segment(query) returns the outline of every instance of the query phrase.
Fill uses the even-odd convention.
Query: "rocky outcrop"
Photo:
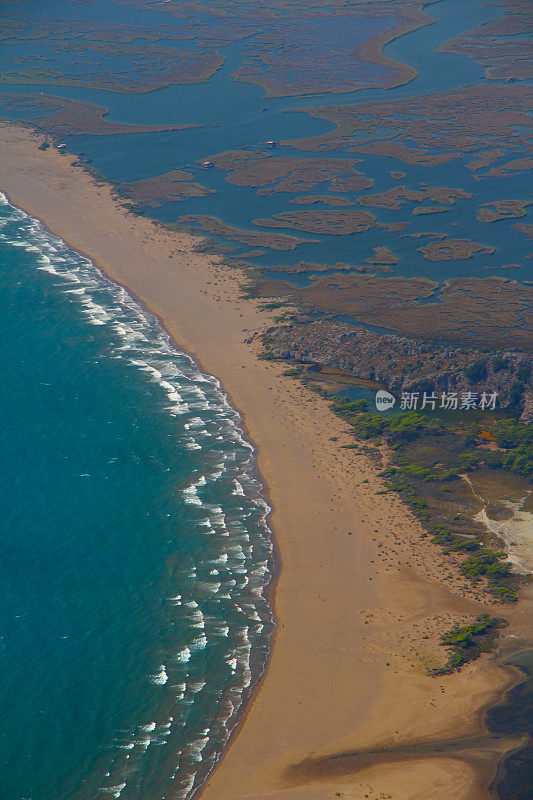
[[[262,337],[266,352],[274,357],[305,363],[333,366],[357,377],[382,383],[395,393],[416,391],[423,392],[451,392],[498,393],[498,407],[503,408],[515,408],[520,410],[522,423],[531,423],[533,416],[532,358],[527,354],[515,351],[486,353],[472,348],[443,347],[392,334],[381,334],[348,324],[326,320],[314,322],[296,322],[271,328]]]

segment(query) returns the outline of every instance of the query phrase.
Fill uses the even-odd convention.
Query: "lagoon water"
[[[266,231],[253,221],[296,209],[292,192],[259,193],[256,187],[229,184],[224,170],[202,168],[201,163],[222,152],[237,150],[262,151],[266,140],[278,141],[277,157],[334,158],[357,160],[356,169],[375,182],[369,189],[343,193],[354,203],[358,196],[384,191],[396,185],[389,170],[400,168],[405,184],[411,188],[423,186],[460,188],[469,195],[440,214],[414,216],[407,205],[404,210],[373,208],[379,223],[408,222],[409,231],[387,232],[386,243],[400,261],[390,267],[390,275],[423,276],[441,283],[454,278],[498,276],[520,280],[530,279],[527,237],[511,228],[515,220],[500,220],[495,226],[482,223],[475,217],[480,205],[506,198],[528,201],[530,193],[527,173],[474,176],[468,165],[473,155],[468,150],[450,162],[433,165],[406,163],[384,156],[351,152],[350,146],[324,152],[309,150],[303,139],[333,130],[334,125],[303,112],[311,107],[387,101],[472,86],[490,85],[483,66],[465,55],[439,52],[439,47],[452,37],[501,15],[501,9],[482,0],[470,0],[467,7],[458,0],[440,0],[425,7],[432,23],[393,40],[383,48],[386,56],[418,70],[412,81],[392,89],[374,87],[350,92],[267,98],[263,87],[233,79],[246,57],[246,41],[238,40],[221,49],[226,62],[207,83],[169,86],[137,95],[87,86],[16,83],[3,85],[9,100],[0,100],[0,112],[7,117],[32,119],[39,111],[12,104],[8,97],[36,92],[94,104],[107,109],[106,120],[123,123],[195,126],[181,130],[147,133],[63,135],[70,153],[83,152],[91,167],[116,184],[128,183],[177,169],[186,171],[209,190],[206,196],[164,201],[141,209],[146,215],[171,224],[184,215],[208,215],[243,230]],[[212,234],[214,248],[230,248],[230,258],[243,259],[273,277],[308,286],[313,272],[293,273],[284,269],[301,261],[318,264],[342,262],[358,266],[371,254],[377,240],[375,227],[350,236],[314,234],[280,228],[277,232],[297,236],[304,242],[293,250],[280,252],[267,246],[258,249]],[[35,4],[22,0],[11,14],[24,19],[67,19],[80,23],[89,20],[153,28],[164,24],[167,37],[159,43],[177,47],[184,46],[175,21],[156,4],[137,6],[95,0],[88,9],[86,4],[58,0],[35,14]],[[428,261],[417,248],[421,245],[409,235],[427,232],[464,239],[495,248],[495,252],[458,260]],[[36,66],[50,53],[46,37],[16,45]],[[503,150],[492,166],[498,167],[517,155],[512,148],[501,143]],[[349,35],[357,41],[362,23],[360,19],[349,22]],[[332,189],[328,180],[312,189],[319,195]],[[55,55],[67,71],[69,50]],[[532,222],[533,206],[527,207],[522,222]],[[197,24],[210,19],[198,12],[194,19]],[[514,264],[512,272],[498,272],[504,264]],[[6,46],[2,57],[7,61],[12,51]],[[328,35],[329,22],[321,36]]]
[[[189,357],[175,350],[157,323],[121,288],[108,281],[95,267],[2,197],[0,212],[0,298],[2,323],[2,452],[1,483],[5,501],[1,535],[0,632],[2,730],[0,741],[0,794],[4,800],[88,800],[111,797],[127,800],[191,796],[218,757],[251,688],[264,667],[272,628],[271,613],[263,595],[269,576],[271,545],[265,519],[268,509],[254,474],[253,451],[240,432],[238,415],[228,404],[216,380],[201,373]]]

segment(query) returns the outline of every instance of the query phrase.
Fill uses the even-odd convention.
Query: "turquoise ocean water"
[[[1,482],[5,511],[2,521],[0,571],[0,706],[3,712],[0,739],[0,794],[3,800],[94,800],[112,797],[128,800],[190,797],[215,763],[267,658],[273,619],[263,594],[270,575],[271,545],[266,520],[268,509],[254,473],[253,451],[241,434],[238,415],[229,405],[217,381],[201,372],[188,356],[176,351],[158,324],[124,290],[107,280],[92,264],[0,196],[0,317],[2,321]]]

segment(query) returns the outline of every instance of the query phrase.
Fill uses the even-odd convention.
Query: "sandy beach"
[[[241,296],[238,273],[213,256],[194,251],[200,240],[128,213],[113,195],[111,186],[99,183],[55,149],[38,150],[42,137],[23,127],[4,125],[0,130],[1,149],[0,188],[14,204],[42,220],[51,231],[88,257],[156,314],[179,348],[191,354],[205,371],[217,377],[241,416],[249,439],[257,449],[257,464],[272,510],[269,520],[281,569],[271,595],[277,627],[269,666],[228,748],[200,794],[204,800],[310,800],[321,798],[420,800],[488,798],[499,755],[518,743],[504,738],[496,740],[484,733],[481,714],[517,679],[513,670],[500,666],[497,653],[486,655],[452,675],[431,679],[425,671],[444,656],[437,643],[439,633],[482,612],[507,617],[511,623],[502,636],[501,651],[526,641],[529,600],[525,598],[514,608],[493,605],[476,596],[437,547],[421,537],[419,525],[395,495],[380,495],[379,467],[365,455],[339,446],[352,441],[343,422],[331,413],[325,401],[282,373],[286,366],[258,359],[259,346],[249,337],[269,324],[272,316]]]

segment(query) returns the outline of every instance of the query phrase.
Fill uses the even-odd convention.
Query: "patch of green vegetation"
[[[486,549],[483,549],[478,553],[466,559],[460,566],[460,570],[465,576],[475,580],[482,576],[488,579],[488,590],[503,602],[513,602],[517,600],[517,595],[515,591],[504,585],[500,582],[511,576],[511,571],[508,565],[500,562],[507,557],[504,552],[497,552]]]
[[[307,387],[312,391],[317,394],[325,398],[329,398],[329,394],[328,394],[327,390],[318,384],[314,383],[306,383]]]
[[[482,459],[483,457],[473,452],[468,453],[460,453],[460,466],[463,471],[473,471],[479,468],[483,464]]]
[[[393,441],[408,441],[417,437],[423,429],[428,429],[434,425],[434,421],[428,417],[414,412],[410,412],[404,415],[399,414],[391,418],[387,421],[386,430],[387,438]]]
[[[476,536],[460,535],[453,533],[441,526],[435,526],[432,530],[432,539],[434,543],[440,545],[447,551],[458,552],[477,552],[480,548],[480,544]]]
[[[334,412],[340,416],[345,417],[350,417],[355,414],[362,413],[366,413],[368,410],[368,402],[363,399],[352,401],[347,400],[340,398],[342,399],[337,399],[333,402],[331,407]]]
[[[409,467],[413,468],[411,464],[406,468],[399,468],[393,467],[380,473],[380,477],[386,478],[386,485],[389,490],[397,492],[401,497],[404,502],[421,521],[425,521],[429,518],[428,507],[427,503],[416,491],[411,482],[405,479],[409,472]],[[422,481],[426,479],[425,474],[427,470],[421,470],[424,474]]]
[[[386,426],[386,419],[378,414],[360,414],[362,415],[350,419],[355,434],[362,439],[368,439],[375,438],[382,435]]]
[[[261,303],[257,306],[261,310],[274,310],[285,306],[288,304],[284,301],[269,301],[271,302]]]
[[[291,368],[286,370],[282,373],[284,376],[297,377],[301,374],[301,368]]]
[[[439,643],[448,650],[448,663],[443,667],[432,671],[432,675],[441,675],[448,674],[458,669],[466,663],[476,659],[483,653],[488,652],[493,649],[500,630],[508,624],[505,620],[492,617],[486,613],[477,617],[475,622],[465,626],[456,626],[442,635]]]
[[[499,561],[505,557],[505,553],[501,552],[496,552],[485,549],[480,554],[471,557],[467,559],[462,563],[460,568],[462,573],[467,576],[472,578],[476,578],[483,575],[493,574],[500,565]]]
[[[390,444],[403,443],[416,438],[424,431],[430,431],[438,435],[444,429],[441,419],[433,418],[413,412],[403,414],[399,414],[389,418],[379,414],[366,414],[350,419],[356,434],[361,438],[368,439],[383,435]],[[349,411],[344,415],[341,410],[341,415],[349,417]],[[333,410],[337,411],[334,403]],[[354,401],[357,403],[362,401]]]
[[[482,428],[478,425],[466,430],[441,429],[441,420],[434,427],[437,432],[419,426],[421,420],[414,418],[414,425],[409,425],[407,430],[418,432],[418,437],[401,439],[393,444],[394,465],[381,473],[388,491],[395,491],[420,521],[434,543],[442,547],[445,553],[465,554],[466,558],[460,567],[462,574],[474,582],[482,580],[488,592],[502,602],[516,601],[516,588],[521,582],[520,578],[512,573],[508,564],[502,562],[507,555],[482,546],[483,528],[471,520],[471,515],[457,511],[457,503],[468,503],[470,499],[467,486],[459,479],[459,473],[482,468],[485,462],[494,458],[493,467],[501,466],[507,455],[477,446],[473,452],[460,452],[465,445],[477,445],[477,437]],[[499,424],[501,442],[511,447],[509,459],[524,455],[513,446],[522,446],[530,440],[523,427],[510,420]],[[385,426],[381,434],[387,439]]]
[[[509,565],[503,562],[506,556],[487,545],[487,541],[494,546],[483,525],[474,519],[478,503],[470,488],[460,475],[477,470],[481,478],[493,470],[508,470],[526,478],[533,474],[533,427],[520,425],[511,412],[465,412],[439,418],[411,411],[389,417],[369,412],[366,400],[351,400],[332,397],[331,409],[349,424],[355,439],[354,444],[339,445],[345,449],[361,447],[361,440],[387,441],[394,464],[380,475],[385,481],[385,492],[395,491],[420,522],[423,529],[422,536],[427,536],[446,553],[465,556],[460,568],[464,577],[483,586],[493,597],[502,602],[517,600],[517,589],[525,582],[523,577],[511,571]],[[504,368],[505,359],[494,355],[491,368]],[[487,360],[481,359],[473,374],[481,374],[487,366]],[[327,396],[318,386],[309,387]],[[496,440],[497,449],[487,443]],[[301,381],[308,377],[305,373],[299,375]],[[287,373],[298,375],[291,370]]]
[[[533,425],[525,426],[517,424],[513,421],[500,423],[496,431],[496,440],[498,445],[508,451],[503,456],[501,462],[502,468],[507,469],[518,474],[528,476],[533,474]]]

